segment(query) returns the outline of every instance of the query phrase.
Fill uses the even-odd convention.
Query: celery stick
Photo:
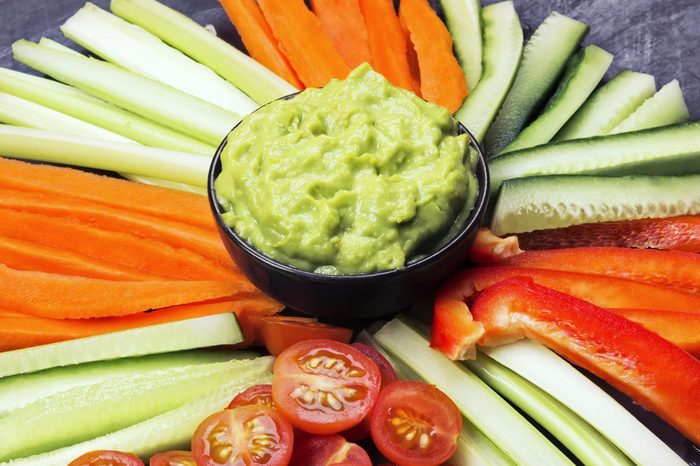
[[[665,85],[657,92],[646,100],[630,115],[611,130],[609,134],[615,134],[627,132],[636,131],[684,122],[689,119],[689,111],[686,104],[678,80],[673,80]]]
[[[84,56],[79,52],[74,50],[58,42],[46,37],[41,37],[38,43],[41,46],[49,48],[56,50],[74,54],[78,56]]]
[[[484,350],[487,355],[531,382],[577,414],[586,421],[637,464],[646,465],[682,466],[686,464],[673,450],[651,432],[630,413],[599,387],[564,360],[551,351],[539,344],[528,340],[522,340],[511,344]]]
[[[53,132],[7,125],[0,125],[0,154],[11,157],[122,172],[179,182],[206,188],[208,171],[211,160],[208,156],[140,146],[132,143],[120,143]]]
[[[115,65],[42,46],[21,39],[13,44],[13,54],[15,59],[56,79],[81,89],[90,94],[188,135],[211,145],[218,145],[235,124],[240,121],[239,115],[229,112],[202,100],[150,79],[127,71]]]
[[[574,464],[533,426],[510,406],[507,402],[464,366],[451,361],[441,353],[430,348],[428,340],[400,319],[394,319],[379,330],[374,336],[378,343],[394,357],[410,367],[415,373],[426,381],[435,385],[453,400],[464,416],[468,419],[515,463],[522,466],[569,465]]]
[[[263,104],[298,91],[295,87],[250,57],[214,35],[188,17],[154,0],[112,0],[110,7],[115,14],[132,23],[142,27],[164,41],[212,70],[244,92],[258,103]]]
[[[194,153],[213,154],[216,146],[206,144],[171,129],[93,97],[75,88],[47,79],[3,68],[0,68],[0,90],[66,114],[121,135],[145,145],[155,147]]]
[[[140,27],[129,23],[118,17],[101,9],[92,3],[87,4],[61,26],[61,30],[65,36],[99,56],[128,70],[166,84],[218,106],[241,115],[247,114],[257,109],[258,105],[248,96],[205,66],[196,62],[177,50],[165,44],[157,37]]]

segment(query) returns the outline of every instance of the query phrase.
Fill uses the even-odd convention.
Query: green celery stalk
[[[115,65],[42,46],[21,39],[13,44],[13,52],[15,59],[58,80],[79,88],[92,95],[188,135],[211,145],[218,145],[228,133],[240,120],[238,115],[148,78],[131,73]]]
[[[60,27],[65,36],[97,55],[134,73],[142,75],[163,83],[242,116],[257,109],[259,105],[238,89],[205,66],[196,62],[177,50],[165,44],[157,37],[140,27],[129,23],[89,2]]]
[[[208,67],[251,97],[259,104],[263,104],[298,91],[295,87],[247,55],[211,33],[188,17],[154,0],[112,0],[110,7],[113,13],[129,22],[140,26],[200,63]]]

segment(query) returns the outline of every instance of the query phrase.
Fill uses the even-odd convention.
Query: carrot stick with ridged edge
[[[114,281],[36,272],[19,271],[0,264],[0,307],[37,316],[62,319],[69,318],[76,319],[126,315],[149,310],[230,296],[240,293],[249,293],[257,291],[250,283],[245,281],[232,282],[202,281]]]
[[[0,188],[59,194],[91,201],[103,205],[131,210],[159,217],[175,220],[209,229],[214,228],[214,221],[206,197],[199,195],[137,183],[64,167],[57,167],[41,164],[32,164],[0,157]]]
[[[217,265],[188,250],[173,247],[166,243],[137,237],[127,233],[101,230],[71,218],[63,217],[51,217],[43,215],[0,208],[0,237],[8,237],[68,251],[128,267],[147,273],[154,273],[170,279],[232,281],[245,280],[240,274]]]
[[[411,76],[407,53],[407,39],[402,29],[395,11],[392,0],[359,0],[360,7],[363,15],[368,35],[369,45],[372,59],[371,64],[375,70],[381,74],[394,85],[417,93],[421,92]]]
[[[314,12],[319,19],[323,28],[326,32],[337,50],[352,70],[365,62],[371,62],[371,56],[367,31],[358,0],[311,0],[311,6]]]
[[[225,249],[215,228],[204,228],[177,221],[144,214],[121,208],[114,208],[79,199],[58,195],[39,192],[10,190],[0,188],[0,208],[24,211],[54,217],[70,217],[94,227],[104,230],[127,233],[141,238],[164,242],[176,248],[189,250],[225,268],[234,270],[235,266]]]
[[[351,70],[335,48],[329,37],[323,29],[319,20],[306,6],[304,0],[260,0],[259,5],[278,42],[281,49],[293,67],[301,81],[308,87],[321,87],[327,84],[333,78],[344,79]]]
[[[305,89],[292,68],[289,62],[280,49],[276,40],[256,1],[252,0],[219,0],[222,6],[238,32],[250,56],[300,90]]]
[[[447,108],[451,113],[455,113],[461,106],[464,99],[467,95],[468,91],[464,73],[453,53],[452,39],[446,27],[426,0],[402,0],[400,4],[399,15],[401,25],[407,32],[418,59],[420,75],[420,94],[424,99]]]

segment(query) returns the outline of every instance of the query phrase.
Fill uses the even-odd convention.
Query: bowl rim
[[[468,134],[469,140],[469,146],[477,151],[477,162],[475,171],[478,191],[476,200],[462,228],[444,245],[432,253],[401,268],[375,272],[358,274],[341,274],[335,275],[318,273],[304,270],[278,261],[259,251],[242,238],[230,227],[222,219],[223,210],[216,198],[214,182],[221,165],[221,155],[227,144],[229,135],[243,122],[244,117],[229,131],[217,148],[210,164],[208,174],[207,195],[212,212],[221,231],[241,249],[258,261],[273,269],[286,274],[293,274],[310,281],[329,283],[336,283],[352,281],[357,282],[363,282],[402,276],[429,266],[454,250],[479,222],[488,204],[488,197],[490,186],[490,176],[486,159],[480,146],[472,134],[459,120],[455,119],[458,133]],[[276,100],[288,100],[300,93],[297,92]]]

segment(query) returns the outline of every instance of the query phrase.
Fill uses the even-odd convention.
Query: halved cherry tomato
[[[254,405],[262,405],[267,407],[274,408],[274,403],[272,399],[272,385],[268,384],[260,384],[249,387],[235,396],[228,406],[228,409],[232,409],[239,406]]]
[[[261,405],[250,405],[225,410],[214,414],[205,419],[196,430],[192,439],[192,454],[198,466],[286,466],[290,460],[294,440],[292,426],[274,410]]]
[[[279,355],[274,364],[272,390],[274,402],[278,410],[296,427],[307,432],[317,434],[329,434],[339,432],[358,424],[370,411],[378,396],[381,378],[379,370],[373,361],[350,345],[327,340],[310,340],[295,344]]]
[[[276,356],[289,347],[296,343],[307,340],[316,339],[324,339],[338,341],[344,343],[348,343],[352,337],[352,330],[346,328],[338,327],[318,322],[318,320],[313,318],[282,316],[274,315],[276,316],[266,316],[261,318],[260,330],[264,344],[267,349],[272,355]]]
[[[441,464],[449,459],[456,449],[456,443],[462,427],[462,417],[458,409],[451,399],[434,386],[422,382],[408,381],[399,381],[389,384],[381,393],[373,411],[371,422],[371,434],[376,446],[387,459],[398,464],[416,466]]]
[[[372,466],[372,462],[366,451],[356,444],[348,442],[342,437],[338,435],[330,435],[322,436],[314,435],[308,437],[297,443],[289,466]]]
[[[197,466],[197,465],[190,451],[176,450],[156,454],[149,460],[149,466]]]
[[[97,450],[84,454],[70,462],[67,466],[144,466],[144,464],[135,454],[111,450]]]

